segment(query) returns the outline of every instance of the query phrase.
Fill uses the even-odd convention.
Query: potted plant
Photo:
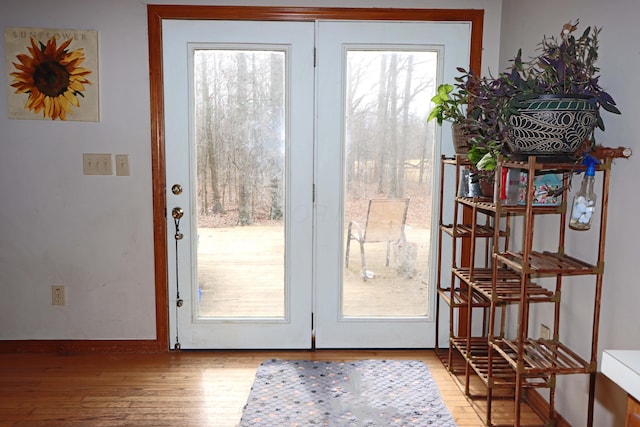
[[[520,49],[512,61],[511,68],[495,76],[480,77],[470,71],[459,69],[462,74],[457,79],[461,97],[465,97],[469,105],[468,124],[476,133],[468,157],[481,169],[491,169],[498,154],[503,153],[513,157],[530,155],[567,156],[573,155],[586,141],[595,144],[593,133],[596,126],[604,131],[604,123],[600,113],[601,109],[616,114],[621,114],[612,97],[599,84],[599,68],[595,65],[598,57],[598,36],[601,29],[588,27],[578,38],[573,33],[577,28],[578,21],[563,26],[559,39],[544,37],[538,48],[538,54],[529,61],[523,61]],[[566,129],[564,124],[574,124],[576,128]]]
[[[520,51],[513,62],[514,82],[523,90],[518,100],[518,114],[509,116],[510,138],[507,140],[512,150],[526,154],[551,153],[573,154],[588,140],[595,144],[593,134],[595,128],[605,129],[600,109],[616,114],[621,114],[611,95],[599,85],[599,69],[596,65],[598,57],[598,37],[601,29],[588,27],[579,37],[573,35],[579,21],[564,25],[560,34],[560,39],[544,37],[539,46],[538,55],[527,63],[522,63]],[[542,124],[547,124],[546,128],[542,129]],[[562,126],[571,123],[572,127]]]
[[[476,169],[483,171],[493,171],[497,165],[497,156],[504,151],[505,144],[508,134],[508,126],[505,126],[514,110],[510,105],[517,91],[512,85],[507,75],[503,73],[496,77],[481,77],[472,72],[459,68],[460,76],[455,79],[462,95],[466,97],[469,103],[469,114],[466,120],[466,125],[474,135],[470,142],[470,147],[467,157]]]
[[[426,121],[436,120],[437,124],[442,126],[445,121],[452,123],[452,134],[454,147],[456,154],[466,154],[469,148],[469,144],[470,140],[473,135],[469,132],[466,124],[467,120],[466,111],[467,99],[466,94],[458,90],[454,93],[454,85],[444,83],[438,86],[436,95],[430,100],[434,105]]]
[[[466,114],[469,109],[468,102],[470,96],[477,97],[477,92],[472,94],[468,87],[479,80],[474,74],[468,73],[462,68],[457,68],[462,76],[456,78],[455,84],[441,84],[437,89],[437,93],[431,100],[434,105],[427,120],[435,120],[440,125],[447,121],[452,123],[452,133],[455,150],[459,154],[466,154],[472,164],[471,170],[463,178],[465,184],[463,188],[468,189],[464,193],[468,196],[482,196],[491,197],[493,192],[493,170],[496,165],[495,157],[488,155],[484,156],[491,144],[483,144],[486,134],[485,129],[488,125],[488,121],[481,120],[479,116],[471,117]],[[479,161],[483,157],[490,162]],[[475,109],[476,114],[481,110]]]

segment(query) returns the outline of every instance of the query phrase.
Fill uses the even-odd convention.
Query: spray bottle
[[[595,170],[596,166],[600,163],[596,158],[586,153],[582,162],[586,169],[585,174],[582,180],[580,189],[576,194],[573,201],[569,228],[576,230],[586,230],[590,229],[593,216],[595,212],[596,196],[594,192]]]

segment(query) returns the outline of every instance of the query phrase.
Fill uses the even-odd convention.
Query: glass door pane
[[[312,200],[309,194],[313,185],[313,58],[314,24],[303,22],[268,22],[208,20],[164,20],[163,25],[163,62],[167,207],[171,213],[177,206],[185,210],[179,224],[182,239],[176,240],[171,216],[167,247],[170,306],[171,345],[180,344],[181,348],[239,349],[307,348],[311,347],[312,261]],[[175,193],[171,189],[178,184],[184,191]]]
[[[439,82],[452,80],[455,67],[469,62],[470,23],[432,22],[343,22],[320,21],[317,26],[317,84],[316,216],[314,312],[315,342],[318,348],[414,348],[431,346],[435,337],[433,310],[435,293],[433,268],[429,267],[433,252],[431,233],[432,206],[437,206],[438,170],[441,145],[435,134],[436,125],[426,122],[433,94]],[[361,232],[362,249],[357,239],[349,239],[349,224],[354,232],[353,221],[357,222]],[[394,199],[409,199],[405,220],[403,203],[393,203]],[[375,232],[367,226],[367,219],[377,224]]]
[[[433,127],[427,125],[425,118],[428,114],[436,76],[438,60],[436,51],[346,49],[346,97],[344,217],[346,252],[343,280],[342,313],[346,317],[415,317],[428,315],[430,292],[428,288],[431,228],[431,203],[433,144]]]
[[[260,317],[285,318],[284,218],[285,205],[285,51],[267,50],[196,49],[194,53],[196,171],[197,183],[197,248],[198,318]]]

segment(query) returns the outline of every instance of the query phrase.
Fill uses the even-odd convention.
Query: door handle
[[[184,214],[184,210],[180,207],[174,207],[172,210],[172,216],[174,219],[178,219],[182,218]]]

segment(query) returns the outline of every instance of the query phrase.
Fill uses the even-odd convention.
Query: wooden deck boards
[[[211,228],[199,229],[198,262],[200,297],[200,315],[206,317],[233,317],[254,316],[263,317],[284,316],[284,299],[283,232],[281,227],[271,226],[257,227]],[[343,270],[344,289],[343,296],[345,316],[387,316],[410,317],[427,315],[430,294],[428,229],[415,228],[407,231],[407,240],[417,245],[415,272],[408,274],[398,269],[393,254],[389,266],[385,266],[386,243],[370,243],[365,246],[368,270],[374,271],[375,277],[366,281],[362,280],[359,247],[357,243],[352,246],[349,268]]]

